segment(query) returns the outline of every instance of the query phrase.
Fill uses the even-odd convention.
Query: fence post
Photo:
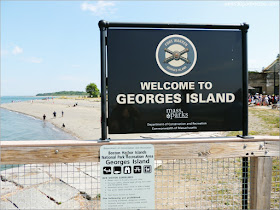
[[[259,209],[263,210],[270,209],[271,190],[272,172],[272,157],[251,157],[250,160],[250,209]]]

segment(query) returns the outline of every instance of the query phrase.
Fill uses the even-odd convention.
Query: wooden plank
[[[267,156],[280,156],[280,141],[266,141],[264,147],[266,157]]]
[[[264,151],[259,150],[260,142],[255,142],[247,143],[245,148],[245,144],[240,142],[234,142],[230,143],[212,143],[190,144],[184,144],[186,145],[178,144],[173,144],[155,145],[155,155],[156,159],[161,159],[159,160],[168,159],[178,159],[199,158],[220,158],[237,157],[241,157],[245,156],[249,157],[254,156],[264,156]]]
[[[190,143],[188,142],[184,144],[182,142],[169,144],[162,142],[158,142],[154,144],[155,150],[155,159],[160,160],[180,159],[199,158],[217,158],[240,157],[244,157],[265,156],[266,150],[261,145],[265,145],[265,141],[259,141],[255,142],[234,142],[212,143]],[[25,146],[17,147],[13,146],[1,148],[1,164],[20,164],[43,163],[59,163],[99,161],[99,152],[100,148],[103,144],[94,143],[94,144],[82,146],[49,146],[33,147]],[[142,144],[149,142],[137,142]]]
[[[271,190],[272,168],[272,158],[270,157],[253,157],[251,158],[250,159],[250,180],[251,178],[250,185],[250,209],[261,209],[263,210],[270,209]]]
[[[99,147],[90,146],[62,146],[60,147],[20,147],[16,148],[12,147],[11,148],[7,147],[1,150],[1,164],[21,164],[56,163],[63,163],[86,162],[99,162]]]
[[[278,136],[254,136],[254,139],[245,139],[237,137],[228,137],[194,138],[179,138],[173,139],[169,138],[161,139],[135,139],[115,140],[111,140],[111,142],[100,142],[96,140],[80,141],[82,140],[47,140],[25,141],[0,141],[0,148],[9,147],[39,147],[62,146],[88,146],[99,145],[126,144],[164,144],[162,143],[169,144],[181,144],[204,143],[215,143],[238,142],[244,142],[244,143],[248,142],[273,141],[279,142],[280,140]]]

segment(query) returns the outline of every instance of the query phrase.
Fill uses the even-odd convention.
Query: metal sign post
[[[248,76],[247,55],[247,33],[249,26],[250,25],[244,24],[244,26],[242,29],[242,54],[243,82],[243,114],[243,134],[242,138],[252,138],[248,136],[248,85]],[[243,157],[242,160],[242,209],[248,209],[248,167],[249,169],[248,162],[249,161],[248,157]]]
[[[101,21],[99,22],[100,34],[100,38],[101,62],[101,139],[99,139],[103,141],[107,140],[107,107],[106,103],[107,99],[106,94],[106,80],[107,76],[106,71],[106,31],[107,33],[106,23],[105,21]]]

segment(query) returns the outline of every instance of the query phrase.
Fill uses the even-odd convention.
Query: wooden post
[[[251,157],[250,160],[250,180],[251,178],[250,185],[250,209],[264,210],[269,209],[270,209],[271,189],[272,171],[272,157]]]

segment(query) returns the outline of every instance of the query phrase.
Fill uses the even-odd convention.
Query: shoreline
[[[48,124],[49,123],[61,132],[71,136],[76,139],[72,139],[74,140],[80,140],[78,136],[77,136],[71,132],[70,131],[68,132],[62,129],[56,125],[51,122],[47,120],[45,120]],[[27,114],[23,112],[19,111],[15,111],[4,107],[0,106],[0,109],[5,109],[5,110],[21,114],[28,117],[32,117],[39,120],[44,122],[44,120],[38,117],[33,115]]]
[[[62,131],[74,137],[78,140],[98,140],[101,136],[101,102],[95,99],[80,100],[76,98],[69,98],[65,99],[53,98],[55,99],[43,100],[25,101],[21,102],[1,104],[1,108],[37,118],[38,119],[43,120],[43,115],[46,114],[46,121],[50,123]],[[126,134],[108,134],[108,138],[112,139],[149,139],[172,138],[185,138],[208,137],[212,137],[225,136],[225,132],[186,132],[164,133],[148,133]],[[53,117],[54,110],[57,114],[56,117]],[[62,128],[62,124],[65,124],[65,128]],[[64,114],[62,118],[62,110]]]
[[[48,100],[38,100],[17,102],[13,103],[9,103],[1,104],[1,108],[11,111],[30,116],[43,121],[43,115],[46,114],[46,122],[50,123],[54,126],[59,130],[72,136],[74,140],[89,140],[96,139],[100,136],[99,131],[100,126],[98,124],[98,112],[96,108],[98,105],[94,102],[71,99],[50,99]],[[57,113],[55,118],[53,116],[54,110]],[[65,124],[66,128],[62,128],[62,124]],[[78,106],[74,107],[72,106],[78,103]],[[62,118],[62,111],[64,112],[64,116]],[[89,119],[93,119],[92,123]]]

